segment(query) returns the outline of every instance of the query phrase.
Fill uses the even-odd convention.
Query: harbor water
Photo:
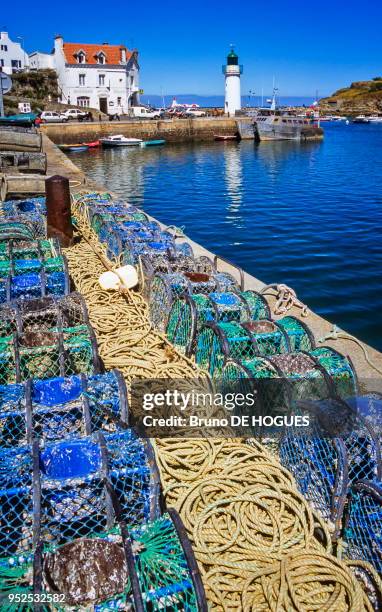
[[[264,142],[257,145],[251,141],[186,145],[167,145],[163,147],[93,150],[71,155],[72,160],[90,177],[167,224],[182,226],[190,237],[212,251],[226,257],[266,283],[284,282],[294,288],[300,298],[318,313],[381,351],[382,344],[382,125],[338,123],[324,123],[325,137],[323,142]]]

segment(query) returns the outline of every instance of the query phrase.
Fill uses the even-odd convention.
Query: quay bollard
[[[62,247],[67,247],[71,245],[73,238],[73,228],[71,220],[71,203],[70,196],[69,181],[66,177],[55,175],[45,181],[46,191],[47,225],[47,234],[48,238],[53,237],[57,237]]]

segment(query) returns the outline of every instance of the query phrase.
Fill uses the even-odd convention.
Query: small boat
[[[112,135],[112,136],[101,138],[100,141],[103,147],[129,146],[135,146],[139,145],[143,142],[142,139],[132,138],[128,138],[122,135]]]
[[[359,115],[354,118],[352,122],[355,123],[368,123],[370,122],[369,118],[364,115]]]
[[[82,145],[87,146],[89,148],[94,148],[99,147],[101,143],[100,140],[94,140],[96,141],[82,143]]]
[[[88,150],[88,146],[82,143],[80,144],[69,144],[59,145],[59,148],[64,151],[69,152],[78,152]]]
[[[9,116],[0,117],[0,123],[3,125],[27,127],[33,126],[36,119],[37,119],[38,115],[34,113],[23,113],[19,114]]]
[[[214,140],[217,141],[237,141],[238,139],[239,138],[235,135],[229,135],[217,134],[215,135],[214,136]]]
[[[145,141],[141,142],[140,145],[141,147],[148,146],[157,146],[166,144],[166,140],[162,139],[156,139],[158,140],[153,140]]]

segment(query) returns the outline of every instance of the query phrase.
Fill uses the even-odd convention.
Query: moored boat
[[[100,140],[96,140],[91,142],[85,142],[81,144],[90,148],[95,148],[100,146],[101,145]]]
[[[370,121],[369,117],[367,117],[364,115],[359,115],[355,117],[352,122],[355,123],[369,123]]]
[[[132,138],[128,138],[122,135],[111,135],[111,136],[99,139],[103,147],[131,146],[138,146],[143,142],[142,139]]]
[[[148,146],[157,146],[166,144],[166,140],[162,139],[153,139],[155,140],[144,141],[139,144],[143,147]]]
[[[59,145],[59,148],[64,151],[69,152],[78,152],[88,150],[89,147],[83,143],[78,143],[80,144],[69,144]]]
[[[219,134],[215,134],[214,136],[214,140],[217,141],[236,141],[238,140],[238,136],[236,135],[229,135]]]

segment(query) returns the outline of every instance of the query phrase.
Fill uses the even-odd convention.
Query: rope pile
[[[373,608],[362,587],[346,564],[333,556],[329,530],[297,490],[292,477],[266,449],[254,440],[249,444],[238,439],[182,439],[157,439],[155,450],[167,504],[178,509],[190,537],[212,610],[227,612],[271,610],[288,612],[295,610],[350,612],[372,612]],[[141,296],[129,290],[119,293],[103,291],[98,284],[98,278],[105,268],[112,269],[111,263],[76,205],[75,212],[80,231],[84,239],[66,251],[72,277],[87,303],[91,322],[96,332],[101,356],[107,368],[119,367],[129,384],[135,378],[197,378],[200,374],[195,365],[169,345],[163,337],[152,329],[147,317],[147,307]]]

